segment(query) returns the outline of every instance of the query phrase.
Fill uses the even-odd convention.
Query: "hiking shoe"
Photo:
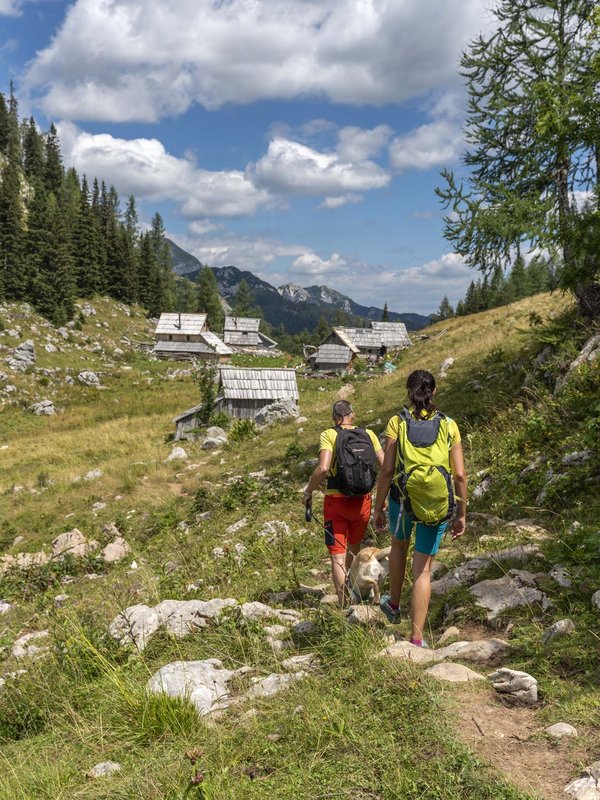
[[[428,643],[424,639],[422,640],[420,645],[416,645],[416,643],[412,641],[412,639],[411,638],[410,643],[416,646],[418,646],[425,649],[430,649],[430,647]]]
[[[398,624],[401,620],[401,613],[400,608],[394,609],[390,604],[390,595],[384,595],[381,599],[380,604],[380,608],[387,618],[392,624]]]

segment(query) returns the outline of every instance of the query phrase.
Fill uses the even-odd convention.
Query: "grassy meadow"
[[[114,522],[133,550],[129,558],[108,567],[97,558],[71,559],[0,576],[0,596],[15,607],[0,618],[0,675],[26,669],[0,686],[0,797],[15,800],[146,800],[296,798],[311,800],[459,800],[527,800],[560,797],[565,784],[600,753],[600,688],[598,618],[588,599],[598,587],[597,498],[598,456],[563,477],[544,503],[537,503],[544,472],[519,480],[519,473],[536,457],[555,465],[564,453],[586,448],[597,434],[598,365],[585,370],[558,397],[551,394],[554,378],[572,359],[589,332],[577,326],[566,298],[558,294],[529,298],[513,305],[431,326],[412,347],[398,356],[394,374],[366,373],[339,380],[299,377],[300,409],[307,423],[283,422],[217,451],[204,451],[198,442],[181,442],[189,459],[169,462],[174,415],[199,402],[198,387],[183,363],[155,362],[127,342],[152,340],[144,315],[105,300],[92,301],[98,315],[87,317],[63,352],[44,352],[42,321],[9,309],[0,344],[15,346],[6,331],[19,322],[23,337],[36,340],[39,367],[64,370],[50,376],[30,371],[15,378],[17,400],[0,411],[0,555],[47,550],[56,535],[76,527],[102,544],[105,524]],[[315,630],[285,653],[315,652],[321,661],[318,670],[282,694],[231,710],[218,720],[200,720],[189,703],[145,694],[146,681],[157,669],[174,660],[216,658],[232,669],[248,663],[266,673],[282,670],[258,623],[238,624],[233,615],[181,641],[157,632],[141,655],[119,647],[106,633],[111,619],[129,605],[175,599],[265,600],[267,593],[328,581],[328,560],[318,523],[305,524],[300,495],[308,474],[300,463],[317,455],[318,439],[340,387],[350,382],[359,422],[381,433],[389,417],[403,406],[405,377],[416,367],[436,372],[449,355],[456,361],[438,388],[438,406],[459,421],[473,487],[481,470],[491,472],[491,490],[470,508],[506,519],[533,518],[551,532],[532,571],[545,571],[560,561],[574,573],[573,588],[560,591],[546,578],[553,606],[545,615],[527,608],[495,621],[492,633],[463,589],[432,602],[428,640],[434,642],[444,629],[447,606],[460,609],[452,622],[478,639],[485,632],[511,640],[510,666],[538,677],[542,702],[526,719],[533,733],[526,746],[517,742],[500,757],[465,740],[459,719],[460,707],[508,719],[512,713],[490,697],[490,687],[442,688],[414,666],[374,658],[385,644],[386,629],[348,626],[340,611],[307,600],[303,613],[315,622]],[[446,567],[491,549],[527,541],[511,529],[479,529],[473,524],[459,543],[444,542],[439,559]],[[45,657],[24,664],[11,656],[11,644],[23,633],[48,629],[53,647]],[[576,622],[576,634],[542,647],[539,635],[552,621],[568,616]],[[555,746],[538,733],[557,720],[578,726],[581,738]],[[98,371],[103,389],[65,384],[64,369]],[[95,764],[110,759],[122,764],[121,773],[89,781],[84,775]],[[53,417],[34,417],[26,405],[48,396],[62,412]],[[269,541],[258,533],[269,520],[285,521],[290,529]],[[513,771],[527,746],[532,768]],[[501,577],[511,563],[493,566],[485,577]],[[548,345],[553,354],[540,365],[534,359]],[[233,535],[227,527],[245,517],[247,523]],[[194,765],[186,755],[193,747],[202,751]],[[90,482],[81,478],[96,468],[102,476]],[[224,558],[215,558],[213,548],[224,547]],[[554,778],[543,767],[551,757]],[[58,594],[69,598],[57,608]]]

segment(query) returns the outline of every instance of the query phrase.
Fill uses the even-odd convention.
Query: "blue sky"
[[[58,127],[66,164],[113,183],[123,198],[133,191],[145,222],[159,209],[171,237],[205,263],[250,269],[272,283],[327,284],[365,304],[388,305],[396,311],[432,312],[445,293],[455,303],[474,275],[444,241],[442,215],[434,191],[444,165],[460,171],[464,93],[457,68],[460,53],[476,33],[490,30],[489,0],[166,0],[76,0],[69,4],[56,0],[0,0],[0,64],[3,90],[14,79],[23,113],[32,113],[44,130],[53,120]]]

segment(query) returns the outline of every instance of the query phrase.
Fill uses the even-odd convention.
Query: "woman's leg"
[[[346,553],[332,553],[331,556],[332,574],[332,578],[340,606],[343,607],[346,603],[347,599],[346,580]]]
[[[412,639],[422,640],[425,627],[427,614],[429,606],[431,593],[431,569],[434,556],[420,552],[414,551],[413,556],[413,583],[411,605]]]
[[[410,539],[402,540],[393,536],[389,561],[390,602],[395,606],[399,605],[403,586],[405,578],[407,556],[410,543]]]

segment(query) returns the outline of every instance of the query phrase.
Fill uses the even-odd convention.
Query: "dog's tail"
[[[388,547],[381,549],[377,556],[376,557],[378,561],[380,561],[386,558],[390,555],[391,550],[391,546],[388,546]]]

